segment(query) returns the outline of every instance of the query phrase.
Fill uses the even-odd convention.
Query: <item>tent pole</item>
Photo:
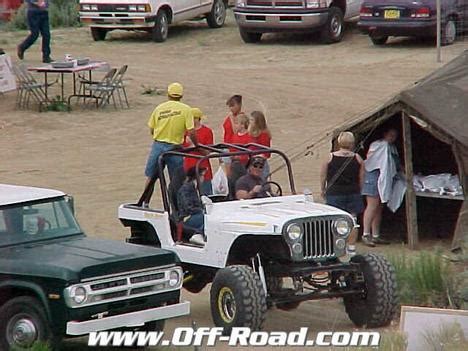
[[[442,61],[441,58],[441,0],[436,0],[436,10],[437,14],[436,21],[437,35],[436,39],[437,53],[437,63],[439,63]]]
[[[417,249],[418,243],[418,234],[417,211],[417,206],[416,197],[413,185],[413,165],[412,142],[410,118],[407,113],[403,111],[402,114],[402,122],[404,150],[405,170],[407,189],[405,199],[407,224],[408,244],[410,249]]]

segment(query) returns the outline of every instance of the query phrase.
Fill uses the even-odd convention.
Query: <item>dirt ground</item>
[[[315,36],[268,35],[260,45],[247,45],[242,42],[231,14],[226,26],[218,30],[208,29],[205,23],[189,23],[171,29],[168,41],[162,44],[153,43],[145,33],[115,32],[104,42],[93,42],[86,28],[53,30],[53,58],[60,58],[67,54],[106,61],[113,67],[129,64],[126,83],[132,108],[124,110],[109,108],[104,111],[74,109],[71,113],[21,111],[15,110],[15,93],[0,96],[0,182],[56,188],[74,195],[78,219],[88,235],[123,240],[128,235],[117,219],[117,208],[120,203],[136,201],[143,187],[143,170],[151,142],[146,122],[152,110],[165,97],[144,95],[142,86],[165,88],[169,82],[180,81],[185,87],[185,102],[201,108],[209,117],[208,123],[214,130],[218,141],[221,136],[221,124],[226,112],[225,99],[233,94],[243,94],[246,112],[259,108],[265,112],[273,134],[273,145],[291,155],[313,143],[344,122],[353,119],[360,113],[379,104],[440,66],[436,61],[436,52],[431,43],[407,39],[393,39],[384,47],[375,47],[351,25],[341,43],[328,46],[321,45]],[[353,328],[340,303],[333,302],[305,303],[295,312],[273,311],[269,313],[265,330],[296,330],[305,325],[314,330],[348,330]],[[329,142],[315,146],[313,154],[294,163],[293,167],[298,189],[310,188],[317,196],[319,164],[329,149]],[[192,301],[192,316],[168,322],[166,330],[171,331],[176,325],[189,325],[193,319],[200,326],[212,326],[209,308],[209,289],[195,296],[184,291],[184,298]],[[14,56],[17,44],[26,32],[0,32],[0,46]],[[443,49],[443,61],[447,62],[467,47],[467,41],[460,41]],[[26,64],[38,64],[41,56],[37,44],[26,53]],[[71,87],[70,77],[66,77],[66,86]]]

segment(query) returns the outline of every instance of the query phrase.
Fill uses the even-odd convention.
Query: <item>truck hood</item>
[[[177,259],[174,253],[159,249],[110,240],[94,239],[81,236],[74,238],[65,238],[58,240],[21,245],[0,249],[0,265],[2,273],[13,275],[21,274],[31,276],[54,278],[68,281],[72,281],[118,273],[133,271],[141,269],[174,264]]]
[[[352,218],[350,214],[337,208],[307,200],[305,195],[295,195],[278,197],[218,203],[211,204],[211,211],[208,217],[210,222],[215,223],[219,223],[223,232],[227,231],[239,233],[245,233],[247,229],[251,233],[276,233],[280,234],[284,225],[288,222],[297,219],[319,217],[340,216]]]

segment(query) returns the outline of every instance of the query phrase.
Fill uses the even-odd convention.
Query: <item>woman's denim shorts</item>
[[[365,170],[364,184],[362,189],[361,194],[366,196],[379,197],[378,182],[380,171],[381,170],[377,169],[370,172],[366,171]]]
[[[354,215],[358,215],[363,212],[364,208],[363,198],[361,194],[349,194],[345,195],[326,195],[326,203],[331,206],[336,207],[349,213]]]

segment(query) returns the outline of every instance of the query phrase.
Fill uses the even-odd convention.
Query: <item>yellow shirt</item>
[[[184,137],[186,131],[194,128],[193,115],[189,106],[178,101],[174,101],[170,100],[157,106],[151,115],[148,122],[148,127],[153,129],[153,136],[154,140],[178,145],[183,143]]]

